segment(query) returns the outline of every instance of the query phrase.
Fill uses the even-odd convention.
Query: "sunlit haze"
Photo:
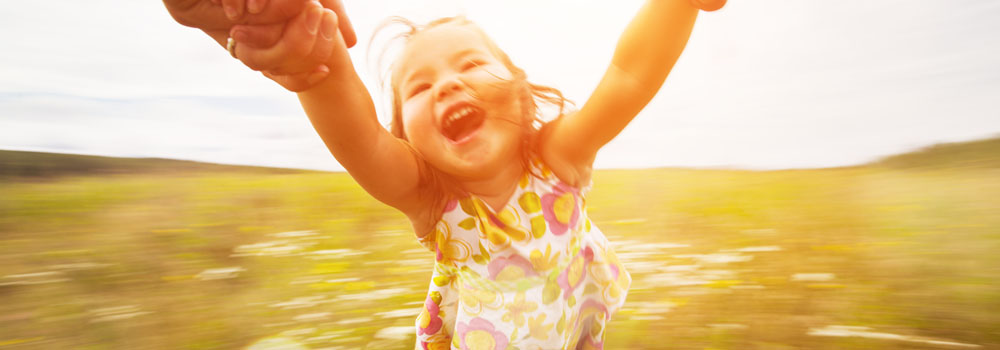
[[[600,153],[596,165],[601,168],[672,167],[727,167],[761,169],[828,167],[857,164],[936,143],[984,138],[1000,134],[1000,35],[1000,1],[752,1],[732,0],[722,12],[701,14],[685,51],[658,95],[627,129]],[[222,163],[333,170],[341,169],[311,128],[294,95],[231,59],[224,50],[199,31],[175,24],[159,1],[94,0],[46,2],[0,1],[0,38],[5,45],[0,61],[0,149],[9,149],[135,157],[162,157]],[[420,22],[463,13],[483,27],[536,82],[557,87],[579,104],[586,100],[610,60],[617,37],[642,3],[638,1],[345,1],[361,42],[351,52],[357,68],[374,94],[379,94],[365,49],[375,27],[388,15],[401,15]]]

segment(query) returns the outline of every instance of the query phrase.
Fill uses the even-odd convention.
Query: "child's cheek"
[[[433,125],[433,115],[429,110],[429,106],[424,102],[425,98],[421,96],[412,98],[408,100],[403,104],[402,111],[402,116],[403,128],[408,136],[412,137],[414,133],[426,133]]]
[[[513,81],[508,77],[503,75],[495,74],[485,70],[481,70],[478,74],[476,81],[480,83],[473,87],[481,99],[493,102],[498,102],[509,98],[513,88]]]

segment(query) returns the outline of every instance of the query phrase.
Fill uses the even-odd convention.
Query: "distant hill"
[[[959,167],[974,168],[1000,168],[1000,136],[989,139],[954,143],[946,143],[934,145],[911,152],[887,157],[867,165],[900,169],[939,168],[955,168]]]
[[[0,150],[0,177],[52,177],[74,175],[99,175],[153,173],[221,172],[232,172],[274,174],[286,174],[313,172],[308,170],[263,167],[226,165],[179,160],[156,158],[125,158],[53,153]]]
[[[155,173],[233,172],[267,174],[289,174],[315,172],[308,170],[250,166],[223,165],[211,163],[157,158],[125,158],[38,152],[0,150],[0,177],[15,177],[26,178],[53,177],[75,175],[97,175]],[[989,139],[955,143],[938,144],[911,152],[890,156],[862,166],[907,169],[958,168],[1000,168],[1000,136]]]

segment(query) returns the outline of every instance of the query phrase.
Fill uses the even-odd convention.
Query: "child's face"
[[[403,129],[408,140],[432,166],[459,179],[470,179],[490,176],[505,166],[519,166],[521,126],[524,122],[520,102],[521,91],[514,86],[512,72],[496,57],[480,31],[472,25],[460,23],[445,23],[423,31],[411,38],[399,62],[397,93],[401,102]]]

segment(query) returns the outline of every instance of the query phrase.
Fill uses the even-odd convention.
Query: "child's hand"
[[[275,45],[265,48],[254,46],[255,40],[268,41],[261,38],[262,34],[275,33],[271,25],[239,25],[232,27],[231,36],[236,42],[235,56],[252,69],[262,71],[265,75],[289,90],[299,92],[307,89],[326,78],[331,68],[336,69],[343,68],[334,54],[335,50],[346,50],[346,45],[338,29],[338,17],[334,11],[324,8],[319,2],[310,1],[300,13],[283,25],[283,32]],[[337,57],[346,57],[346,53],[342,53]]]
[[[695,7],[704,11],[713,11],[717,10],[721,8],[726,4],[727,0],[690,0],[691,5]]]

